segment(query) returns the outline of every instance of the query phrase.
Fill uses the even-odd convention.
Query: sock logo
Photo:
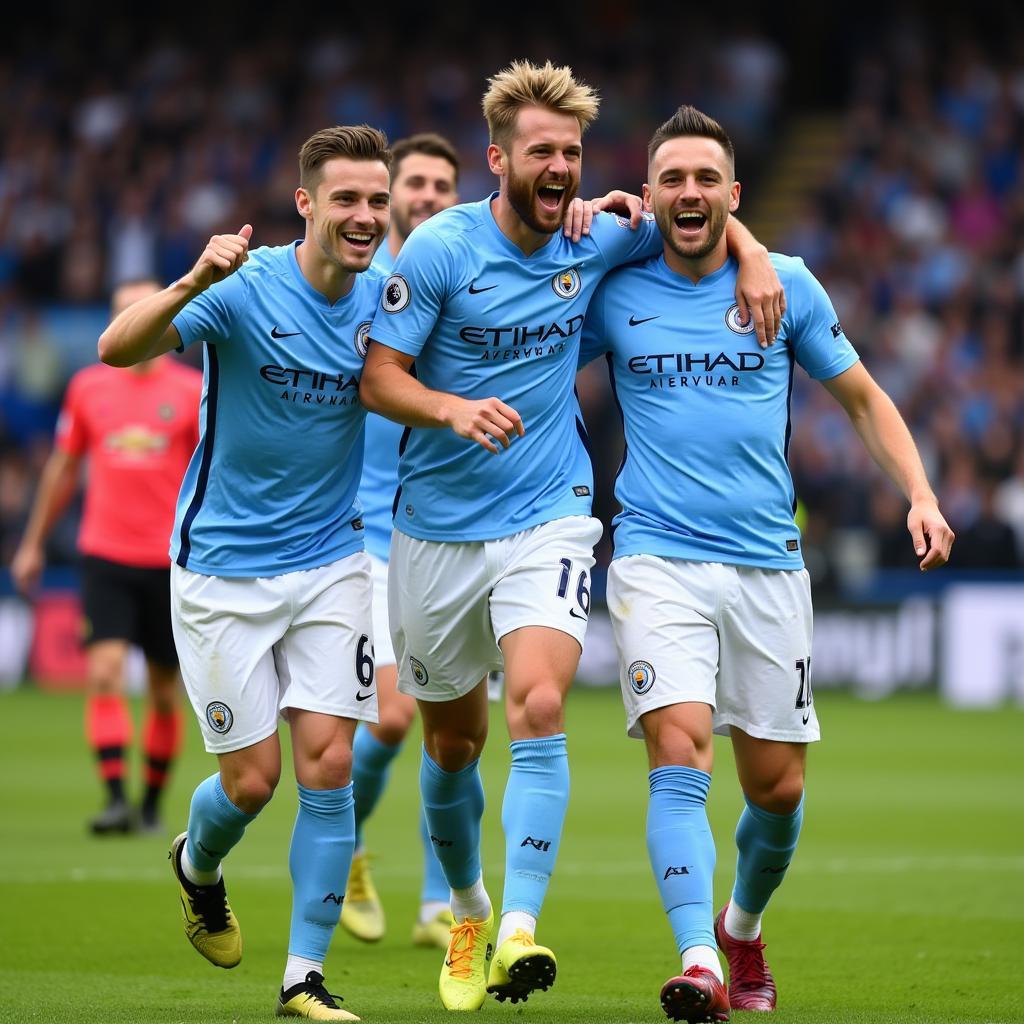
[[[453,841],[439,838],[431,834],[430,837],[432,843],[439,847],[446,848],[453,847]]]
[[[789,862],[779,867],[775,867],[767,866],[760,870],[762,874],[766,873],[776,875],[784,873],[789,866]]]
[[[550,848],[551,842],[541,839],[535,839],[528,835],[521,843],[521,848],[525,847],[528,845],[541,852],[548,852]]]
[[[341,906],[343,902],[344,896],[338,896],[332,892],[330,892],[323,898],[322,903],[326,903],[330,902],[335,904]]]
[[[680,867],[668,866],[663,877],[663,881],[672,876],[689,875],[690,873],[687,866],[678,866]]]
[[[225,734],[230,730],[233,724],[233,713],[229,707],[222,702],[216,701],[207,705],[206,712],[206,718],[211,728],[219,734]]]
[[[196,838],[196,844],[202,852],[212,859],[219,861],[226,855],[220,852],[212,850],[208,847],[200,840]]]

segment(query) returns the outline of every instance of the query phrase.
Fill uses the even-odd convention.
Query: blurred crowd
[[[300,233],[292,199],[299,143],[324,124],[369,122],[394,137],[435,129],[451,138],[464,159],[460,196],[477,200],[493,188],[482,156],[488,139],[478,103],[488,75],[518,56],[565,61],[603,94],[601,115],[585,139],[584,194],[620,186],[639,191],[650,133],[683,100],[719,118],[733,136],[746,197],[755,194],[787,114],[828,103],[844,121],[847,144],[826,185],[808,198],[778,249],[803,257],[832,295],[846,332],[912,425],[947,516],[958,534],[956,565],[1014,568],[1024,552],[1024,218],[1024,30],[1001,40],[998,58],[968,33],[939,40],[918,23],[899,21],[851,46],[840,70],[827,69],[828,86],[808,95],[806,61],[788,45],[784,26],[759,27],[751,16],[721,26],[698,22],[682,55],[677,36],[622,23],[620,7],[596,2],[585,27],[557,15],[482,29],[452,10],[402,13],[401,45],[375,22],[324,25],[302,34],[280,13],[245,27],[216,16],[191,35],[156,24],[91,27],[84,21],[20,31],[0,63],[5,112],[0,135],[0,559],[10,558],[69,374],[91,359],[111,286],[149,274],[167,282],[186,272],[211,233],[254,223],[254,244],[282,244]],[[791,459],[818,583],[841,581],[843,571],[912,564],[903,529],[904,502],[874,473],[838,405],[817,385],[797,387]],[[582,389],[589,425],[602,452],[598,509],[606,519],[614,510],[610,487],[617,457],[618,422],[605,384],[592,378]],[[73,558],[73,524],[55,535],[52,559]]]

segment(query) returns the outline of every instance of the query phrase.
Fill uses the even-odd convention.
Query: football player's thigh
[[[679,703],[700,702],[714,707],[716,700],[716,679],[719,662],[719,637],[714,619],[718,566],[641,555],[614,559],[608,573],[607,601],[618,653],[620,681],[629,735],[639,738],[644,734],[639,720],[646,712]]]
[[[482,542],[437,542],[414,539],[396,530],[393,536],[388,576],[388,609],[398,669],[398,689],[422,701],[446,701],[458,698],[471,691],[490,670],[501,668],[501,659],[489,621],[488,598],[492,584]]]
[[[369,557],[361,550],[326,566],[295,575],[295,609],[286,633],[275,646],[276,664],[281,685],[280,709],[294,708],[344,718],[377,722],[377,713],[372,616],[372,585]]]
[[[717,732],[728,732],[728,727],[737,727],[752,737],[783,742],[807,743],[821,738],[813,703],[811,662],[812,616],[809,580],[805,570],[785,571],[736,567],[736,596],[723,613],[719,699],[715,723]]]
[[[221,754],[250,746],[277,731],[279,685],[272,648],[288,626],[289,606],[275,579],[241,579],[205,576],[174,565],[171,570],[172,625],[183,681],[200,725],[207,751]]]

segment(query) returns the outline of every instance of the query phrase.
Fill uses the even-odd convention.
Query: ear
[[[738,209],[740,202],[740,198],[741,186],[739,182],[733,182],[733,183],[730,193],[730,198],[729,209],[730,213],[734,213]]]
[[[504,151],[498,146],[492,143],[488,147],[486,153],[488,166],[492,173],[498,176],[503,176],[506,171],[506,160]]]
[[[653,212],[653,193],[648,183],[644,183],[642,187],[642,207],[645,212]]]
[[[300,216],[307,220],[312,220],[312,198],[309,192],[305,188],[299,187],[295,193],[295,200],[296,208]]]

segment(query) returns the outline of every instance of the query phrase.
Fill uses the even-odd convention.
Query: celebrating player
[[[287,960],[277,1013],[320,1020],[353,1020],[324,986],[323,963],[341,908],[354,842],[350,747],[357,720],[376,720],[369,565],[355,499],[362,463],[364,413],[357,394],[366,328],[379,298],[382,274],[367,268],[388,227],[390,153],[383,133],[362,125],[324,129],[302,146],[296,206],[305,223],[305,238],[287,247],[250,249],[251,225],[234,235],[214,236],[189,275],[119,316],[100,340],[101,357],[118,366],[203,340],[206,368],[200,441],[182,486],[171,544],[173,624],[184,678],[208,750],[218,755],[219,771],[197,787],[187,828],[170,850],[188,937],[198,951],[218,967],[235,967],[243,953],[239,928],[227,901],[220,863],[271,797],[281,773],[278,713],[289,721],[300,804],[288,856],[294,890]]]
[[[364,465],[358,495],[363,511],[366,548],[372,565],[374,633],[379,722],[358,728],[353,745],[353,775],[356,845],[340,922],[351,934],[366,941],[379,940],[385,932],[385,915],[370,874],[368,858],[362,843],[362,830],[385,790],[391,763],[398,754],[415,717],[415,700],[397,689],[397,670],[388,620],[387,570],[392,529],[392,506],[398,485],[398,455],[403,426],[384,417],[372,414],[367,416]],[[458,157],[452,145],[440,135],[425,133],[399,140],[392,146],[391,225],[384,243],[378,248],[372,264],[387,273],[412,229],[436,213],[457,203]],[[412,935],[414,944],[447,948],[451,920],[449,888],[432,847],[422,814],[420,824],[424,863],[420,910]]]
[[[682,971],[660,991],[663,1009],[672,1020],[728,1020],[730,1009],[773,1010],[777,992],[763,954],[760,917],[793,857],[802,821],[806,744],[820,738],[811,685],[811,604],[786,456],[790,430],[789,397],[794,361],[828,388],[844,408],[872,456],[910,500],[909,531],[922,571],[943,565],[954,537],[940,513],[909,432],[893,404],[858,360],[823,289],[798,258],[771,255],[789,299],[776,346],[761,351],[737,313],[734,294],[738,266],[728,253],[723,229],[739,202],[732,143],[719,124],[685,105],[652,136],[644,198],[664,239],[662,254],[609,275],[595,294],[584,329],[583,361],[607,351],[616,394],[623,411],[627,454],[616,484],[615,552],[608,579],[608,604],[616,637],[629,734],[645,738],[651,772],[647,838],[651,864],[682,960]],[[712,880],[715,852],[705,807],[711,779],[713,731],[730,734],[746,805],[736,831],[738,869],[730,901],[712,922]],[[715,946],[716,938],[730,965],[727,997]]]
[[[590,606],[589,575],[601,524],[590,516],[592,472],[573,390],[579,337],[588,300],[607,269],[661,249],[656,227],[602,214],[595,218],[589,236],[576,243],[558,231],[579,183],[583,130],[597,114],[598,97],[566,68],[516,63],[492,79],[483,103],[491,138],[487,161],[501,188],[481,203],[457,206],[437,214],[412,234],[398,257],[374,322],[360,391],[367,407],[412,426],[401,455],[388,588],[401,691],[417,697],[425,731],[420,787],[432,841],[452,891],[453,928],[439,983],[442,1003],[450,1009],[478,1009],[487,994],[516,1001],[553,983],[557,966],[553,951],[535,942],[536,923],[557,854],[569,789],[563,704],[578,661]],[[506,844],[505,892],[494,957],[488,972],[494,913],[481,876],[480,839],[483,793],[477,764],[487,731],[486,675],[504,666],[512,761],[502,813]],[[743,301],[771,335],[781,293],[764,251],[740,225],[729,224],[734,243],[748,247],[755,283],[742,285]]]
[[[58,425],[55,447],[46,464],[23,537],[10,566],[16,586],[27,595],[35,589],[45,565],[45,539],[77,490],[83,458],[89,466],[79,538],[81,587],[87,657],[86,732],[107,790],[107,806],[88,824],[95,834],[160,831],[159,800],[183,736],[178,694],[178,661],[171,631],[167,542],[174,516],[175,497],[197,440],[201,374],[164,357],[143,362],[126,372],[99,365],[80,370],[69,383]],[[129,801],[124,788],[124,765],[133,725],[122,690],[128,644],[137,643],[146,656],[148,705],[142,730],[146,789],[138,812]],[[158,282],[142,280],[122,284],[113,292],[112,311],[115,317],[131,304],[160,290]]]

